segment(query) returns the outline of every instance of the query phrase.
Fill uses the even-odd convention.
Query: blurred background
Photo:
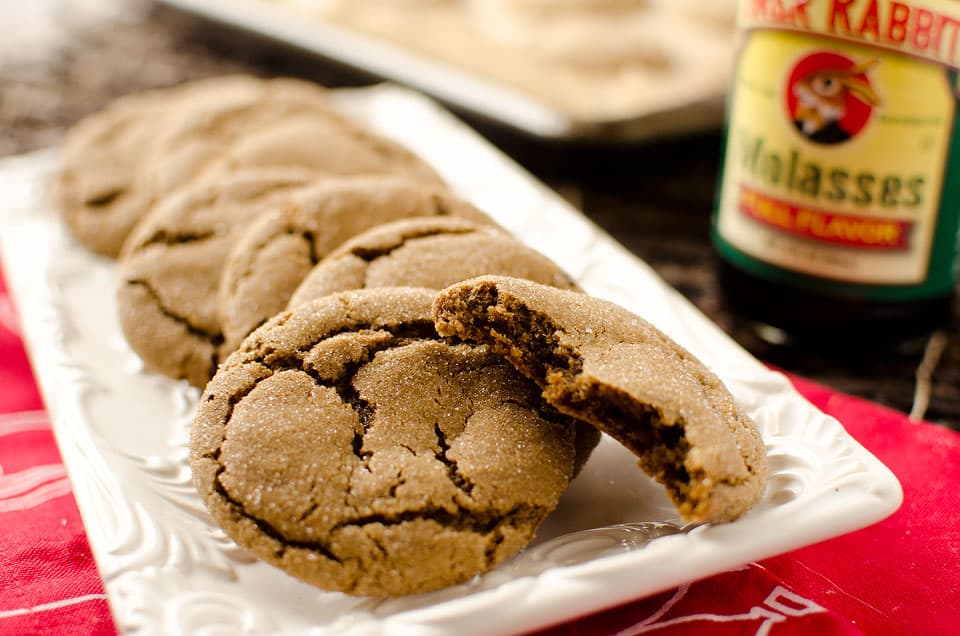
[[[370,0],[226,0],[159,2],[144,0],[37,0],[27,3],[5,2],[0,13],[0,157],[57,145],[68,127],[120,95],[217,74],[243,72],[265,76],[294,75],[334,87],[368,85],[386,77],[432,91],[471,126],[606,229],[761,361],[931,421],[960,429],[960,344],[955,307],[952,324],[905,348],[867,347],[842,351],[831,345],[798,348],[772,344],[759,337],[751,318],[727,304],[717,282],[718,261],[710,241],[710,221],[720,163],[723,105],[735,50],[732,2],[652,1],[631,21],[584,17],[573,2],[527,2],[522,12],[502,1],[408,0],[393,2]],[[383,67],[381,44],[447,65],[469,84],[465,89],[445,75],[433,77],[396,56],[392,67]],[[519,122],[503,112],[483,112],[490,99],[476,101],[475,81],[518,95],[527,119]],[[311,46],[309,24],[325,28],[325,39]],[[255,4],[259,6],[240,21],[232,18]],[[618,4],[613,0],[594,0],[598,7]],[[275,37],[289,24],[291,37]],[[531,121],[548,121],[542,128],[527,125]],[[623,37],[602,37],[613,29]],[[527,98],[540,105],[529,112]]]

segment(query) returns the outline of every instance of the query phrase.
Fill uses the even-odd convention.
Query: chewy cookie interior
[[[456,321],[456,331],[466,338],[489,344],[493,350],[509,359],[511,363],[542,387],[547,401],[561,411],[598,425],[640,457],[641,467],[664,485],[684,516],[695,512],[691,499],[691,477],[684,461],[689,449],[682,422],[665,423],[657,410],[612,387],[592,382],[582,376],[583,364],[578,352],[560,341],[560,330],[549,316],[532,310],[519,301],[508,296],[501,296],[494,283],[481,283],[473,287],[463,288],[459,296],[446,299],[443,320]],[[457,314],[471,316],[469,323],[455,319]]]

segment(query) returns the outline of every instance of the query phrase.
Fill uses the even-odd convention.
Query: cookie
[[[443,181],[425,162],[404,147],[367,130],[333,110],[325,93],[311,84],[291,79],[276,79],[265,83],[262,91],[254,96],[241,96],[233,100],[215,99],[196,104],[188,111],[180,111],[168,121],[151,150],[150,167],[145,186],[155,199],[196,179],[219,179],[221,174],[249,168],[276,167],[294,167],[308,169],[324,175],[391,174],[431,184],[439,184]]]
[[[453,216],[487,224],[494,223],[485,214],[470,204],[435,187],[431,188],[407,180],[375,178],[352,178],[321,184],[297,195],[291,205],[274,211],[250,226],[236,244],[225,267],[219,293],[220,319],[227,349],[234,347],[257,326],[286,307],[290,297],[313,266],[346,240],[376,225],[408,217]]]
[[[440,290],[454,283],[486,274],[502,275],[528,279],[566,289],[575,289],[575,283],[551,260],[497,228],[480,226],[462,219],[438,217],[407,219],[373,228],[349,240],[331,253],[312,269],[291,298],[291,306],[342,290],[397,286],[413,286]]]
[[[62,152],[62,167],[57,177],[55,189],[61,214],[74,236],[94,252],[113,257],[117,255],[125,238],[151,203],[140,181],[142,166],[166,119],[179,109],[188,107],[192,101],[228,98],[233,95],[252,95],[259,92],[264,81],[245,76],[227,76],[198,81],[172,88],[152,90],[123,97],[77,123],[69,130],[64,140]]]
[[[141,222],[127,240],[119,265],[120,285],[117,298],[121,328],[131,348],[139,354],[147,367],[176,379],[186,378],[194,386],[203,387],[213,374],[220,360],[223,338],[217,315],[216,296],[223,264],[240,228],[268,209],[282,205],[294,190],[304,187],[314,179],[314,173],[290,169],[263,169],[236,173],[219,182],[194,184],[167,198]]]
[[[460,583],[501,563],[528,543],[545,517],[554,509],[569,480],[573,462],[573,427],[542,410],[538,388],[486,347],[447,342],[435,333],[430,312],[434,291],[404,288],[357,291],[329,296],[278,315],[247,338],[219,369],[199,401],[190,444],[194,484],[217,523],[242,547],[289,574],[324,589],[362,596],[391,596],[425,592]]]
[[[66,160],[59,189],[64,218],[80,240],[99,253],[116,257],[132,227],[162,198],[195,180],[219,180],[223,174],[250,168],[289,167],[312,170],[321,175],[394,174],[434,184],[442,182],[439,176],[413,153],[393,142],[365,130],[333,110],[326,90],[312,83],[286,78],[266,80],[242,76],[208,79],[159,92],[129,97],[77,127],[66,143]]]
[[[641,468],[661,482],[684,520],[695,522],[731,521],[750,509],[762,496],[768,472],[764,444],[756,426],[742,410],[719,379],[691,354],[641,318],[610,302],[522,280],[502,277],[481,277],[446,288],[437,297],[433,310],[438,333],[487,344],[543,389],[543,398],[561,412],[588,422],[606,432],[638,456]]]

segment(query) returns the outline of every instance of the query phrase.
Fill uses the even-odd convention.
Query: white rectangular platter
[[[770,458],[771,476],[763,501],[735,523],[680,530],[675,512],[658,485],[642,474],[631,455],[606,437],[541,530],[535,544],[507,564],[464,585],[426,595],[394,599],[360,599],[317,590],[249,557],[212,525],[189,480],[187,440],[196,390],[146,371],[124,342],[115,313],[116,263],[89,253],[65,232],[49,195],[49,180],[60,160],[55,150],[0,161],[0,254],[21,318],[24,335],[118,625],[125,632],[156,634],[508,634],[546,626],[864,527],[887,516],[899,506],[903,494],[894,475],[831,419],[800,397],[786,379],[749,356],[650,269],[556,195],[428,99],[402,89],[384,86],[334,94],[339,109],[372,129],[405,144],[432,164],[458,193],[477,204],[518,237],[563,265],[589,293],[615,301],[647,318],[700,357],[724,380],[761,428]]]
[[[246,32],[250,32],[391,81],[412,87],[466,112],[539,138],[627,141],[715,129],[723,122],[725,89],[731,72],[735,45],[732,25],[714,16],[724,14],[728,1],[716,8],[688,0],[668,24],[639,21],[635,27],[647,35],[630,37],[649,44],[639,45],[659,60],[650,72],[625,70],[630,64],[609,62],[610,72],[602,65],[571,72],[569,64],[544,60],[521,47],[511,47],[470,27],[469,9],[449,8],[454,2],[413,4],[348,0],[160,0],[163,4]],[[587,43],[582,58],[595,54],[599,43]],[[343,17],[362,14],[359,25],[344,24]],[[699,14],[713,15],[717,25],[710,27]],[[471,47],[479,51],[475,55],[462,53]]]

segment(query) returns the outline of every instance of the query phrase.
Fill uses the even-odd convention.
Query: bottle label
[[[906,3],[877,0],[809,0],[800,2],[751,0],[741,3],[740,22],[747,27],[729,105],[724,168],[718,199],[715,235],[720,253],[743,268],[771,278],[771,264],[782,279],[796,273],[842,285],[871,286],[874,298],[947,294],[954,284],[953,266],[960,209],[960,188],[947,178],[958,138],[956,73],[944,66],[956,64],[960,39],[960,21],[949,19],[931,5],[950,6],[947,2],[926,2],[920,9]]]

